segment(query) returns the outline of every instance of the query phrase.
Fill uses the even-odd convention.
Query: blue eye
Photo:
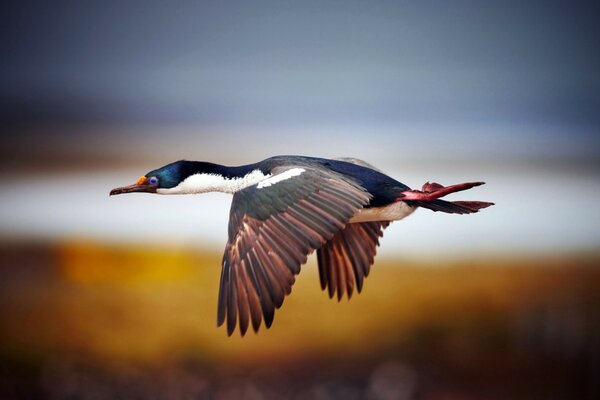
[[[150,177],[148,181],[149,185],[157,185],[158,183],[158,178],[153,176],[154,177]]]

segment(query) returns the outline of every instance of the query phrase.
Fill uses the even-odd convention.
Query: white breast
[[[416,207],[412,207],[402,201],[399,201],[383,207],[377,207],[362,209],[360,210],[351,218],[350,223],[378,221],[394,221],[402,219],[413,213]]]

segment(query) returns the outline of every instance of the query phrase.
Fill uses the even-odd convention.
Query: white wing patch
[[[299,175],[306,171],[302,168],[293,168],[271,177],[263,180],[258,183],[257,188],[259,189],[263,188],[268,187],[277,183]]]

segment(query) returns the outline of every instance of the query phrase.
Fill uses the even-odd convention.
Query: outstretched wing
[[[227,331],[230,336],[239,320],[241,334],[244,335],[251,321],[254,330],[258,331],[263,317],[267,328],[272,324],[275,309],[281,306],[285,296],[289,293],[302,264],[306,262],[307,255],[331,239],[335,233],[343,229],[354,214],[369,202],[370,196],[358,183],[339,174],[306,166],[286,167],[273,171],[273,176],[234,194],[230,213],[229,238],[223,257],[217,320],[219,326],[227,320]]]
[[[391,223],[386,221],[370,222],[347,224],[343,230],[336,232],[332,239],[325,243],[317,252],[320,282],[323,290],[327,288],[330,299],[337,292],[338,302],[342,297],[346,292],[349,299],[352,295],[356,284],[357,292],[361,292],[364,278],[368,276],[379,244],[379,238],[383,236],[383,230]]]

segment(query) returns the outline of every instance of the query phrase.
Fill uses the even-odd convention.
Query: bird
[[[245,335],[250,325],[257,333],[263,321],[267,329],[271,327],[276,309],[281,307],[308,256],[316,250],[320,285],[332,299],[335,295],[339,302],[345,294],[349,300],[354,291],[360,293],[365,279],[369,274],[382,233],[392,222],[405,218],[419,208],[454,214],[472,214],[495,203],[478,201],[447,201],[439,199],[449,194],[479,186],[485,182],[469,182],[448,186],[426,182],[420,190],[415,190],[385,174],[367,162],[353,158],[330,159],[304,156],[280,155],[247,165],[227,166],[209,162],[180,160],[151,171],[142,176],[132,185],[111,189],[110,195],[140,192],[166,195],[217,192],[233,194],[228,225],[228,239],[222,260],[217,311],[217,327],[226,324],[227,333],[230,337],[238,325],[241,336]]]

